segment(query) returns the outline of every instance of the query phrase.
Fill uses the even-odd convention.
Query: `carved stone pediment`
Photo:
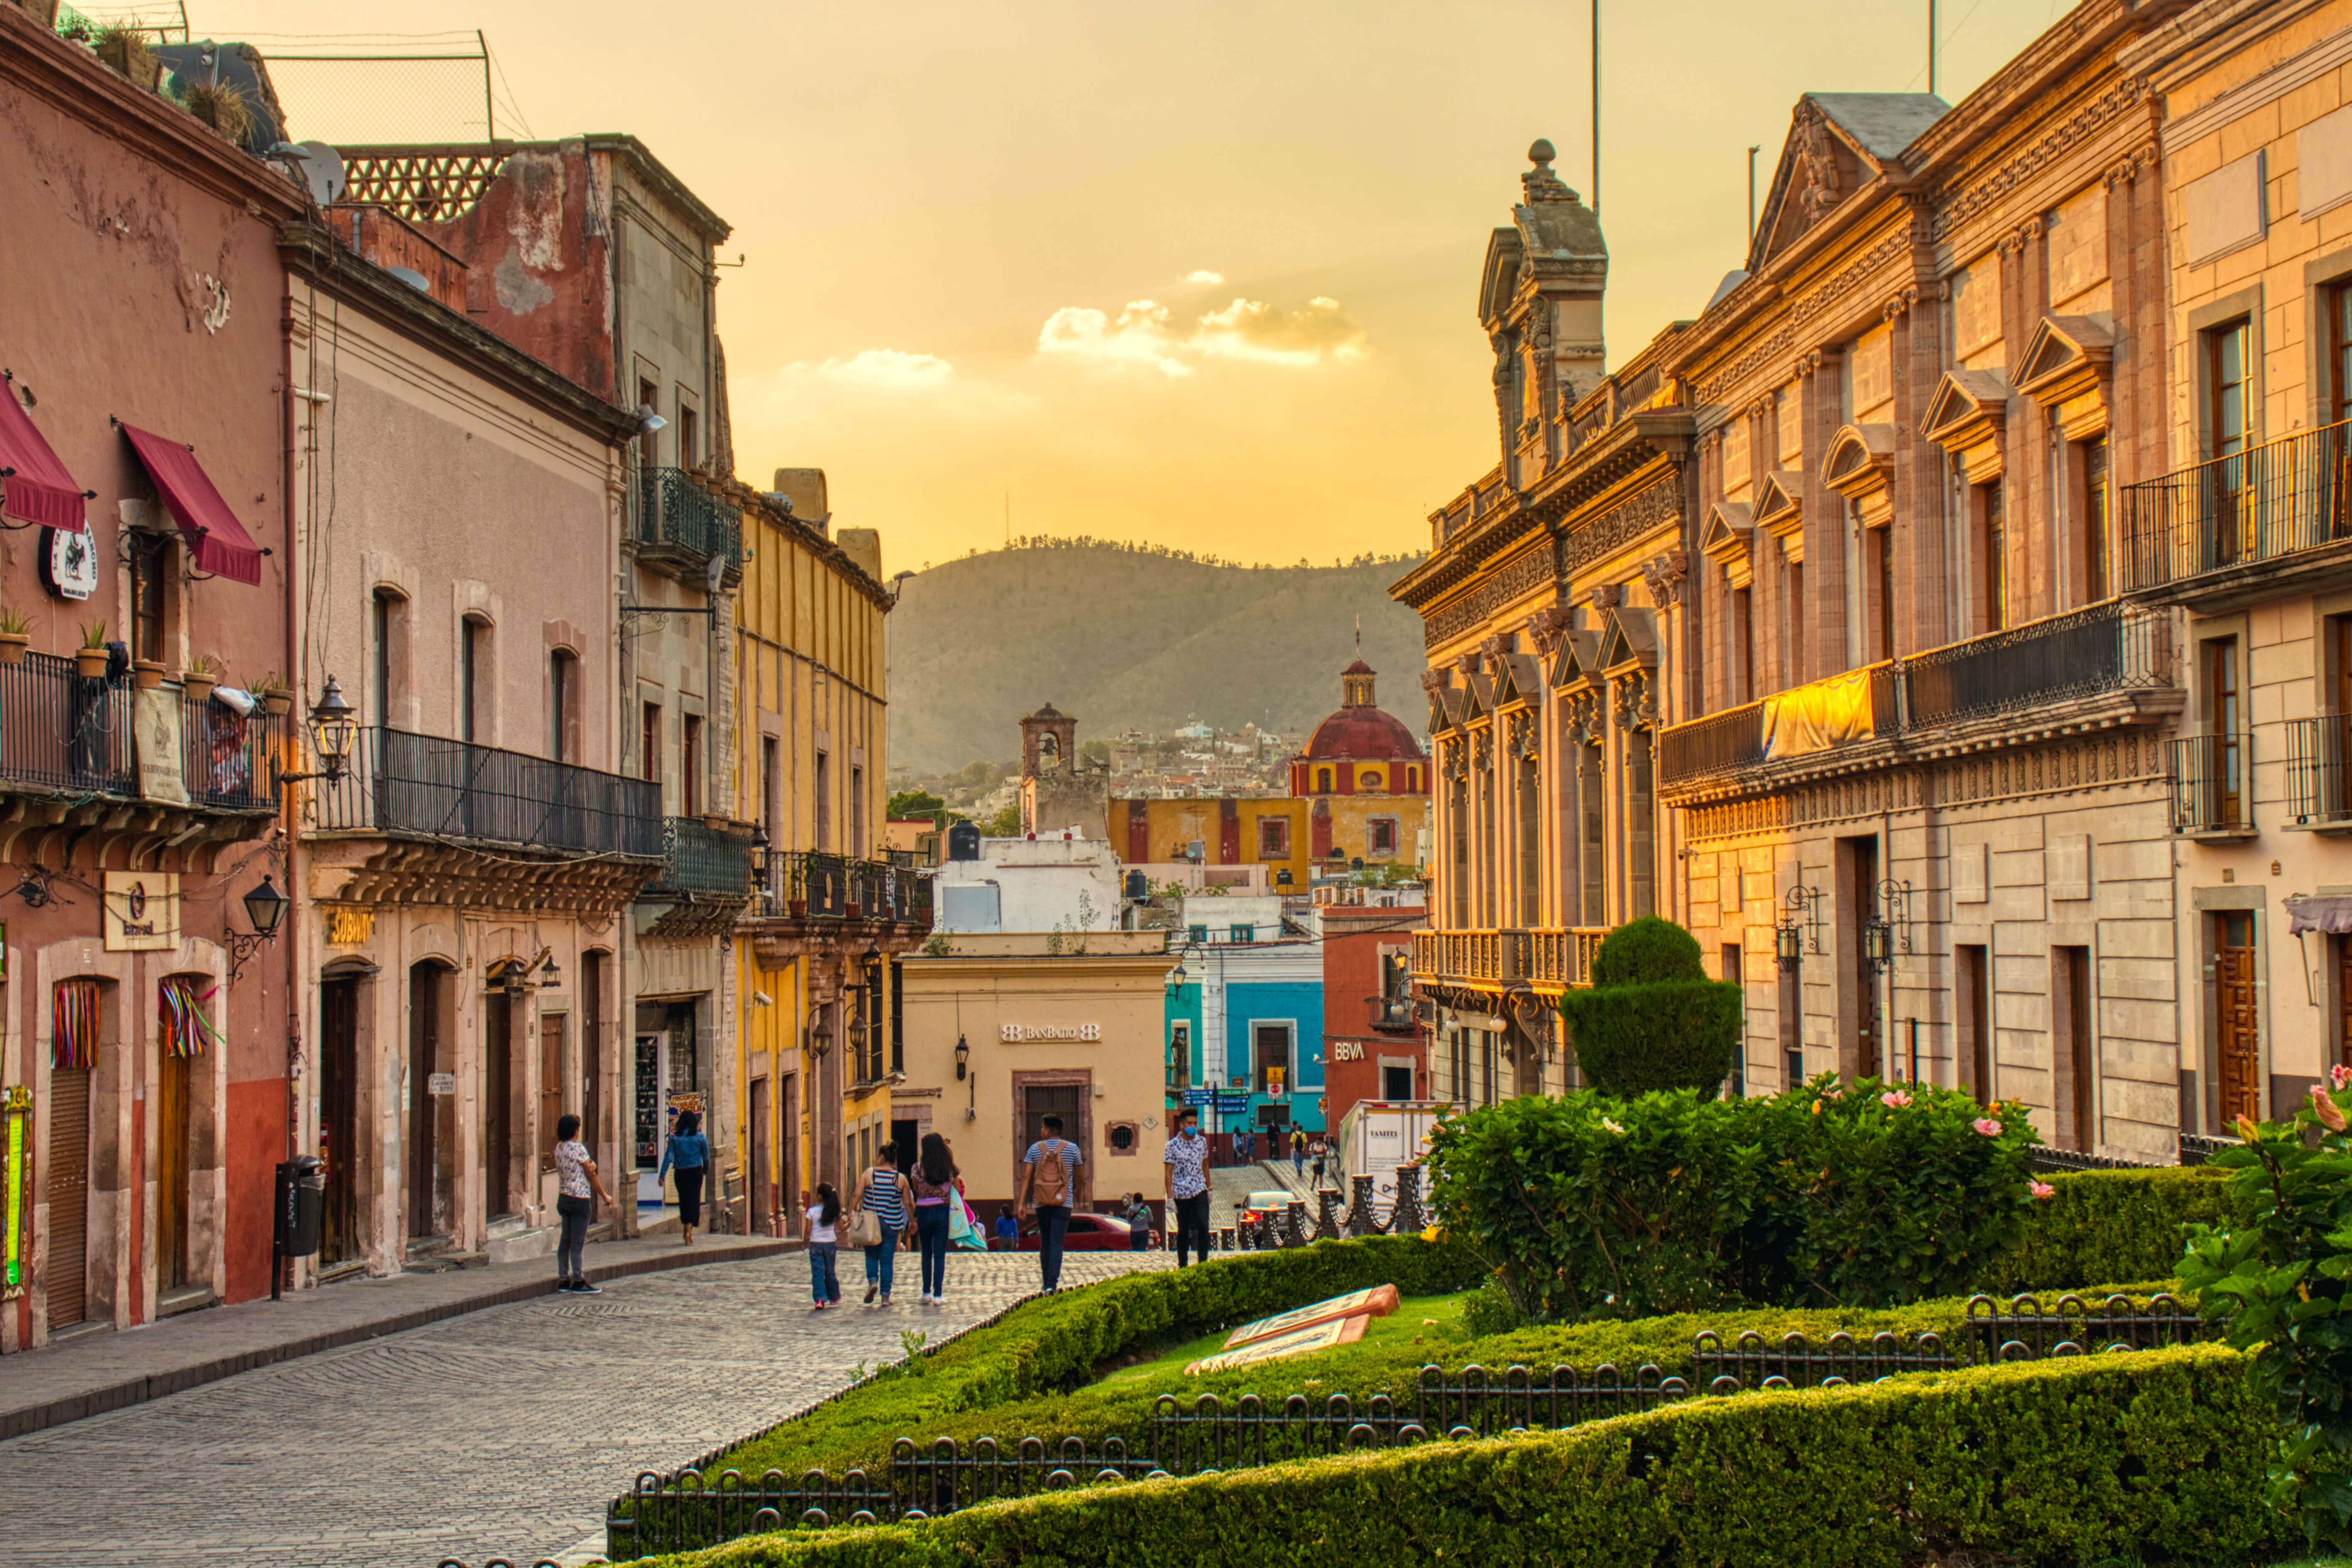
[[[1802,477],[1792,470],[1776,469],[1767,472],[1758,489],[1753,515],[1755,526],[1782,542],[1783,552],[1790,561],[1802,561]]]
[[[2113,335],[2092,318],[2082,316],[2045,317],[2037,326],[2020,365],[2017,389],[2054,413],[2064,437],[2071,441],[2093,439],[2106,429],[2109,422],[2108,396],[2114,345]]]
[[[1701,551],[1722,569],[1730,586],[1747,589],[1752,582],[1750,508],[1744,502],[1721,502],[1710,509],[1701,541]]]
[[[1878,526],[1891,521],[1893,507],[1891,487],[1897,427],[1891,424],[1848,424],[1836,432],[1824,453],[1822,482],[1853,505],[1864,526]]]
[[[1948,371],[1938,384],[1921,422],[1920,434],[1958,458],[1969,484],[1977,485],[1999,479],[2003,470],[2008,387],[2000,375],[1988,371]]]
[[[1571,630],[1563,634],[1559,649],[1552,665],[1550,679],[1554,689],[1570,689],[1590,688],[1598,680],[1599,636],[1593,632]]]
[[[1612,613],[1601,633],[1599,661],[1601,671],[1612,679],[1620,679],[1628,673],[1655,669],[1657,647],[1654,612],[1641,608],[1624,605]]]

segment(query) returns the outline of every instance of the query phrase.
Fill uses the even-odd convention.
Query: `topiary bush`
[[[2210,1165],[2056,1173],[2041,1178],[2053,1191],[2050,1200],[2035,1204],[2016,1246],[2000,1257],[1978,1282],[1978,1288],[1993,1294],[2066,1291],[2116,1280],[2155,1280],[2173,1278],[2181,1267],[2190,1225],[2224,1225],[2235,1211],[2223,1170]]]
[[[1697,1311],[1749,1302],[1785,1305],[1885,1305],[1972,1290],[2021,1234],[2035,1188],[2026,1158],[2036,1139],[2021,1106],[1985,1109],[1961,1091],[1863,1081],[1848,1086],[1827,1074],[1797,1090],[1772,1097],[1720,1101],[1686,1089],[1620,1100],[1598,1094],[1515,1100],[1451,1115],[1431,1135],[1431,1200],[1445,1231],[1477,1253],[1518,1310],[1550,1321]]]
[[[1648,916],[1611,931],[1593,956],[1591,986],[1567,991],[1559,1004],[1578,1064],[1591,1085],[1604,1093],[1626,1099],[1654,1090],[1688,1088],[1714,1094],[1729,1075],[1740,1047],[1742,993],[1738,981],[1712,982],[1705,976],[1696,940],[1673,921]]]

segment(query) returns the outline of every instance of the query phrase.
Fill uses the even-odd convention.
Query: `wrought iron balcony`
[[[312,782],[314,826],[321,831],[365,832],[653,861],[665,853],[657,784],[511,751],[383,727],[361,730],[347,774],[337,783]]]
[[[2113,600],[1869,668],[1868,711],[1840,711],[1832,688],[1855,677],[1837,676],[1667,729],[1659,736],[1659,782],[1665,787],[1736,774],[1742,769],[1885,742],[1905,748],[1934,743],[1949,727],[1984,721],[2017,721],[2044,708],[2123,692],[2174,689],[2175,677],[2169,623],[2166,614]]]
[[[698,582],[713,557],[725,561],[725,581],[739,581],[742,561],[740,510],[696,481],[689,470],[667,467],[640,466],[634,474],[630,532],[642,558],[669,566]]]
[[[933,890],[931,875],[912,866],[857,859],[823,851],[772,851],[767,854],[761,881],[761,913],[766,916],[831,920],[874,920],[929,926],[932,921]]]
[[[645,890],[646,898],[684,896],[699,900],[749,902],[755,894],[753,877],[755,853],[749,840],[711,827],[698,818],[670,817],[662,822],[665,847],[663,870]]]
[[[2296,825],[2305,826],[2352,826],[2352,714],[2327,714],[2287,722],[2284,727],[2286,753],[2287,812]]]
[[[78,795],[152,799],[143,787],[133,731],[135,689],[130,678],[83,677],[73,658],[26,652],[16,665],[0,665],[0,782]],[[179,773],[189,805],[215,810],[274,813],[279,805],[271,764],[286,737],[288,721],[259,707],[246,716],[208,700],[181,705]],[[161,689],[177,700],[182,689],[168,682]]]
[[[2352,538],[2352,421],[2306,431],[2122,489],[2120,578],[2126,592],[2144,594],[2178,584],[2185,591],[2163,595],[2175,600],[2196,598],[2200,577],[2275,562]]]
[[[2253,832],[2252,743],[2250,734],[2228,733],[2195,736],[2170,742],[2174,832],[2183,835],[2234,836]]]

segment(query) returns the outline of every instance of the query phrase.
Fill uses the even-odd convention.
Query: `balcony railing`
[[[2222,568],[2270,560],[2352,536],[2352,421],[2307,431],[2124,488],[2120,547],[2122,583],[2126,592],[2146,590]]]
[[[633,491],[632,536],[640,546],[672,549],[706,563],[713,557],[723,558],[730,570],[740,571],[741,561],[741,510],[696,482],[686,468],[647,466],[636,468]]]
[[[2299,826],[2352,822],[2352,715],[2326,714],[2284,724],[2286,758],[2288,813]]]
[[[370,832],[653,860],[665,855],[658,784],[548,759],[446,738],[380,727],[361,731],[346,776],[335,784],[314,782],[316,826],[322,830]]]
[[[1591,958],[1608,930],[1600,926],[1562,930],[1538,930],[1528,932],[1530,942],[1530,966],[1528,978],[1537,984],[1580,987],[1591,984]]]
[[[1804,710],[1832,706],[1823,693],[1852,676],[1837,677],[1666,729],[1659,737],[1659,782],[1668,785],[1729,773],[1740,768],[1875,739],[1912,738],[1942,725],[2018,713],[2044,704],[2084,699],[2110,691],[2168,687],[2174,679],[2169,623],[2166,615],[2113,600],[1870,668],[1869,715],[1832,713],[1832,725],[1809,721]],[[1768,711],[1776,704],[1798,704],[1797,723],[1780,722],[1775,733]]]
[[[0,780],[76,795],[141,798],[143,793],[133,733],[135,690],[130,679],[84,678],[72,658],[26,652],[16,664],[0,666]],[[247,811],[277,809],[271,762],[285,738],[287,721],[258,708],[247,716],[210,700],[182,705],[180,729],[182,782],[191,804],[216,809]],[[177,698],[180,688],[167,684],[163,689]]]
[[[698,818],[667,818],[662,824],[666,847],[664,870],[646,890],[648,895],[669,894],[748,900],[754,895],[754,851],[748,840],[709,827]]]
[[[2195,736],[2170,742],[2174,832],[2181,834],[2222,834],[2250,832],[2253,826],[2252,771],[2253,752],[2251,734],[2232,733]]]
[[[1604,927],[1539,930],[1516,929],[1425,931],[1413,932],[1412,968],[1415,974],[1470,984],[1506,985],[1523,982],[1538,985],[1582,986],[1590,984],[1591,958],[1606,931]]]
[[[767,854],[761,881],[761,913],[772,917],[790,916],[821,919],[875,919],[929,925],[932,919],[932,876],[911,866],[857,859],[822,851],[772,851]]]

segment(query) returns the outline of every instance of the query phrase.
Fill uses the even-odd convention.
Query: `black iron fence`
[[[346,776],[334,784],[314,781],[316,826],[322,830],[372,832],[648,859],[662,858],[665,845],[658,784],[499,748],[381,727],[360,731]]]
[[[707,898],[749,900],[753,894],[753,852],[750,840],[710,827],[699,819],[673,817],[663,821],[665,868],[646,892],[696,895]]]
[[[2170,742],[2173,831],[2183,834],[2242,832],[2252,830],[2253,820],[2252,736],[2246,733],[2221,733],[2189,737]]]
[[[130,677],[83,676],[73,658],[27,652],[15,664],[0,665],[0,780],[70,794],[140,798],[145,795],[134,725],[137,694]],[[179,686],[166,682],[161,691],[180,703],[178,773],[190,804],[224,810],[273,811],[278,806],[273,763],[286,740],[288,721],[260,706],[243,715],[220,701],[186,701]]]
[[[2304,826],[2352,819],[2352,715],[2330,713],[2284,723],[2286,759],[2287,811],[2296,824]]]
[[[911,864],[857,859],[824,851],[769,851],[759,880],[763,915],[842,919],[875,919],[929,924],[933,915],[932,874]]]
[[[607,1552],[615,1559],[695,1549],[789,1525],[928,1519],[993,1500],[1103,1482],[1209,1474],[1364,1449],[1559,1429],[1702,1396],[1854,1384],[1909,1373],[2187,1344],[2210,1336],[2213,1327],[2175,1297],[2090,1299],[2065,1294],[2045,1308],[2035,1296],[1971,1298],[1957,1342],[1934,1332],[1879,1333],[1864,1342],[1842,1331],[1817,1342],[1803,1335],[1696,1333],[1687,1376],[1644,1365],[1422,1367],[1410,1392],[1359,1399],[1344,1394],[1160,1396],[1138,1441],[1123,1436],[896,1440],[884,1473],[768,1472],[754,1479],[731,1469],[709,1478],[704,1465],[667,1476],[647,1471],[608,1513]]]
[[[632,535],[641,546],[667,547],[706,561],[721,557],[731,569],[740,570],[741,560],[741,510],[696,482],[688,470],[672,467],[641,466],[635,471],[633,497]]]
[[[1869,739],[1898,738],[1944,724],[1989,718],[2113,690],[2160,688],[2174,682],[2174,666],[2168,624],[2164,615],[2111,601],[1871,668]],[[1767,709],[1792,700],[1792,691],[1666,728],[1658,737],[1659,781],[1667,784],[1718,775],[1768,761]]]
[[[2121,582],[2126,592],[2147,590],[2218,569],[2270,560],[2352,536],[2352,423],[2340,423],[2292,436],[2122,489],[2120,561]]]

